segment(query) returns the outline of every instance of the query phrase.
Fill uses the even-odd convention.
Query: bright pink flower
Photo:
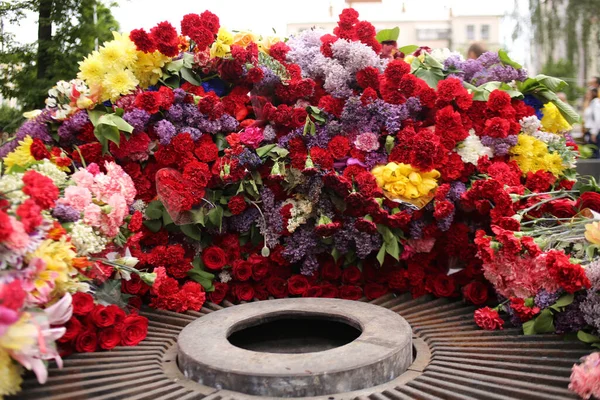
[[[254,127],[249,127],[240,133],[240,140],[243,144],[253,148],[257,148],[264,139],[264,137],[262,129]]]

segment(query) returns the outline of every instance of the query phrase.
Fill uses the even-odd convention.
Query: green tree
[[[577,71],[573,62],[569,60],[561,59],[557,61],[550,60],[546,62],[542,68],[541,73],[547,75],[561,78],[570,84],[564,90],[564,91],[569,101],[574,101],[581,97],[585,93],[585,89],[577,86],[576,83]]]
[[[96,38],[100,44],[112,38],[112,31],[118,31],[119,25],[111,13],[111,8],[116,6],[115,2],[105,5],[100,0],[21,0],[0,3],[0,20],[4,22],[17,23],[23,19],[27,11],[34,11],[38,16],[38,41],[33,44],[19,43],[13,35],[3,32],[0,36],[0,91],[4,96],[17,98],[20,104],[25,108],[43,108],[47,92],[58,80],[69,80],[75,77],[79,67],[78,62],[94,50]],[[94,12],[98,18],[94,24]]]

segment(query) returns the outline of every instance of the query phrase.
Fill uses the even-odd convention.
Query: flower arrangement
[[[176,311],[199,310],[207,299],[217,303],[295,296],[375,299],[389,292],[455,297],[483,307],[474,314],[476,323],[486,329],[502,329],[504,313],[526,333],[577,332],[581,339],[598,345],[597,289],[599,185],[576,177],[577,146],[566,133],[578,116],[555,95],[566,83],[544,75],[532,77],[502,51],[465,61],[456,53],[414,46],[381,45],[376,37],[393,36],[393,31],[379,32],[352,9],[343,10],[333,34],[310,29],[286,40],[227,30],[211,12],[184,15],[179,31],[168,22],[116,37],[81,63],[79,79],[52,89],[46,109],[35,114],[19,129],[14,140],[0,148],[8,175],[38,172],[36,150],[53,145],[45,163],[54,163],[64,177],[49,214],[62,224],[75,250],[91,264],[78,270],[102,283],[121,303]],[[145,327],[142,321],[102,304],[92,306],[88,295],[76,293],[77,309],[66,333],[77,352],[137,343]],[[9,195],[19,184],[9,178],[0,191]],[[75,339],[77,328],[92,321],[83,339]],[[108,326],[107,321],[122,325],[120,335]],[[117,277],[121,285],[109,284]]]
[[[123,309],[127,304],[115,304],[115,299],[121,299],[121,282],[115,275],[131,280],[131,273],[138,273],[151,283],[153,276],[134,270],[135,262],[129,254],[128,260],[117,259],[106,252],[117,238],[135,196],[135,188],[131,180],[117,164],[105,163],[106,174],[101,172],[96,164],[75,171],[69,170],[72,160],[58,147],[48,148],[40,139],[27,136],[3,159],[4,173],[0,178],[0,359],[3,372],[0,382],[0,396],[17,393],[22,380],[21,375],[23,369],[32,370],[41,384],[47,380],[46,362],[53,359],[61,366],[61,357],[73,351],[96,351],[95,336],[99,329],[99,348],[109,349],[117,345],[135,345],[147,335],[147,319],[135,314],[126,315]],[[117,296],[107,294],[110,286],[117,287]],[[88,312],[82,312],[82,298],[87,305]]]

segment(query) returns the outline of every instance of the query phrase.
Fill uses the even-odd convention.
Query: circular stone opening
[[[257,352],[293,354],[320,352],[343,346],[352,342],[360,336],[362,331],[351,324],[317,315],[295,316],[285,315],[272,318],[266,318],[258,321],[246,322],[232,328],[232,332],[227,340],[236,347]]]
[[[387,383],[405,372],[412,362],[412,332],[409,324],[399,315],[385,308],[366,303],[334,299],[297,298],[248,303],[224,309],[208,314],[186,326],[179,335],[177,361],[180,370],[186,378],[210,387],[259,396],[278,397],[308,397],[350,392]]]

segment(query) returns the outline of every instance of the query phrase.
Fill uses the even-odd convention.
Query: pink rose
[[[79,211],[83,211],[92,201],[92,195],[90,191],[85,187],[77,186],[70,186],[65,189],[65,194],[63,199],[59,200],[60,203],[68,205],[74,208]]]
[[[253,148],[257,148],[264,139],[264,137],[262,129],[254,127],[249,127],[244,130],[240,135],[240,141],[244,144]]]

